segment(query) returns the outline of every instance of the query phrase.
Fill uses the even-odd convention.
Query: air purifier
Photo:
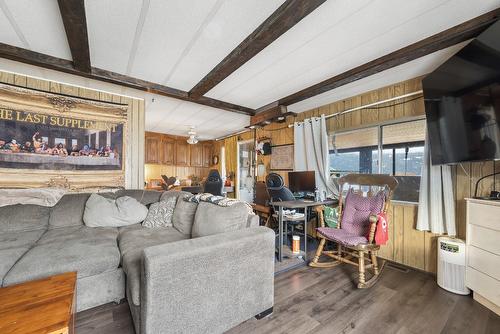
[[[437,284],[444,289],[457,294],[467,295],[471,292],[465,285],[466,259],[466,249],[465,242],[459,239],[446,237],[439,237],[437,241],[438,243],[437,279]]]

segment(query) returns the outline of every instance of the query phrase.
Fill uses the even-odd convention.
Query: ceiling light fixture
[[[193,145],[198,143],[198,139],[196,135],[196,132],[194,131],[194,127],[190,127],[190,130],[188,132],[189,138],[188,136],[187,143]]]

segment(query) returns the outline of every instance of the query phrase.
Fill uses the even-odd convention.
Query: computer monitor
[[[315,179],[315,171],[301,171],[299,172],[289,172],[288,175],[289,188],[292,192],[296,193],[303,192],[314,192],[316,188]]]

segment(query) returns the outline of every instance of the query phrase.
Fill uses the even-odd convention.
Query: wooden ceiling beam
[[[291,105],[328,91],[375,74],[416,59],[476,37],[485,30],[500,17],[500,8],[494,10],[441,32],[369,62],[337,75],[273,102],[279,105]]]
[[[91,70],[91,66],[89,44],[85,9],[84,0],[58,0],[58,3],[68,42],[73,60],[73,64],[76,69],[80,71],[89,73]]]
[[[96,80],[103,81],[118,85],[152,93],[212,107],[251,116],[255,113],[253,109],[214,99],[206,97],[196,99],[189,96],[188,92],[121,74],[93,67],[89,72],[82,71],[74,67],[72,61],[55,57],[2,43],[0,43],[0,57],[40,67],[63,72]]]
[[[190,96],[195,97],[199,97],[205,94],[269,45],[327,0],[287,0],[269,17],[247,37],[194,87],[189,92]]]

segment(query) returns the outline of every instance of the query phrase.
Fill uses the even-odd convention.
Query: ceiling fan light
[[[188,139],[187,138],[187,143],[193,145],[191,144],[196,144],[198,143],[198,139],[193,135],[190,135]]]

